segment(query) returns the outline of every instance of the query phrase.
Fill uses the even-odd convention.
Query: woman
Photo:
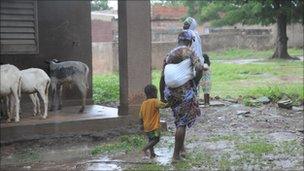
[[[195,40],[192,45],[191,47],[196,54],[199,58],[201,60],[202,66],[204,63],[203,52],[202,48],[201,39],[199,33],[196,31],[197,23],[195,19],[191,17],[189,17],[185,19],[183,27],[184,30],[190,30],[195,38]]]
[[[166,101],[171,108],[175,119],[176,130],[175,135],[175,144],[173,158],[175,160],[179,160],[181,153],[183,150],[186,131],[186,126],[191,127],[194,123],[197,116],[200,116],[201,112],[199,106],[197,98],[197,88],[200,78],[201,80],[203,67],[199,58],[195,55],[194,51],[190,48],[193,40],[194,40],[193,34],[189,30],[184,30],[178,37],[178,46],[169,53],[164,61],[163,69],[161,78],[160,83],[160,89],[161,97],[162,101]],[[166,82],[168,75],[168,66],[173,65],[178,65],[182,63],[187,60],[190,60],[190,65],[193,70],[195,70],[195,76],[189,77],[191,79],[184,81],[177,81],[178,83],[182,82],[182,85],[178,85],[174,87],[170,87]],[[182,74],[189,71],[182,71],[181,74]]]

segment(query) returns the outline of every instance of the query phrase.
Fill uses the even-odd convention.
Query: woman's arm
[[[198,85],[200,80],[201,80],[203,73],[203,68],[204,70],[202,63],[201,63],[199,58],[194,54],[196,53],[193,53],[191,57],[192,61],[192,64],[196,72],[196,74],[194,78],[194,80],[196,84],[197,85]]]

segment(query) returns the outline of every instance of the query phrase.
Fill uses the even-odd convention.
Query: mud
[[[188,157],[184,164],[185,169],[226,170],[224,169],[239,170],[303,170],[303,151],[304,143],[303,136],[304,122],[303,124],[304,115],[303,111],[297,111],[280,109],[274,104],[270,104],[255,108],[245,106],[241,104],[236,104],[225,101],[221,101],[224,105],[216,106],[202,107],[202,111],[203,115],[197,119],[195,125],[191,128],[187,130],[185,143]],[[90,152],[97,145],[102,142],[112,143],[111,139],[107,139],[95,141],[92,138],[76,137],[66,140],[40,141],[28,143],[12,144],[1,147],[1,170],[15,169],[32,170],[99,170],[122,170],[139,168],[144,169],[147,165],[151,165],[167,169],[179,169],[180,166],[172,164],[172,157],[174,145],[174,132],[175,128],[172,115],[170,109],[161,110],[161,117],[168,122],[168,132],[164,133],[159,144],[156,147],[155,151],[158,156],[154,159],[143,159],[139,151],[133,151],[130,153],[120,152],[113,154],[101,154],[97,156],[92,156]],[[263,146],[270,146],[265,152],[255,151],[251,151],[256,149],[255,145],[260,143]],[[238,111],[250,111],[245,115],[237,115]],[[204,154],[199,158],[192,157],[197,154]],[[250,144],[254,147],[252,150]]]

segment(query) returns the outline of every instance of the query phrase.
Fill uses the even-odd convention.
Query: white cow
[[[45,119],[47,117],[48,105],[48,91],[50,84],[50,79],[48,75],[42,70],[37,68],[30,68],[21,71],[21,92],[24,93],[29,94],[30,97],[34,105],[34,116],[41,113],[40,110],[40,101],[37,93],[39,93],[40,97],[41,97],[44,103],[44,113],[42,117]]]
[[[3,65],[0,65],[0,75],[1,73],[0,80],[0,96],[3,97],[7,97],[7,103],[9,104],[7,112],[8,118],[7,122],[10,122],[12,118],[12,111],[15,111],[15,122],[19,122],[20,119],[19,114],[20,105],[21,85],[21,73],[19,69],[13,65],[7,64]]]

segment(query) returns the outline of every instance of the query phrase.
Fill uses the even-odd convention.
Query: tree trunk
[[[275,51],[272,57],[272,58],[281,59],[294,59],[288,54],[287,49],[287,43],[288,39],[286,31],[287,22],[286,20],[287,16],[285,14],[281,13],[277,16],[276,25],[277,23],[277,35],[275,45]]]

